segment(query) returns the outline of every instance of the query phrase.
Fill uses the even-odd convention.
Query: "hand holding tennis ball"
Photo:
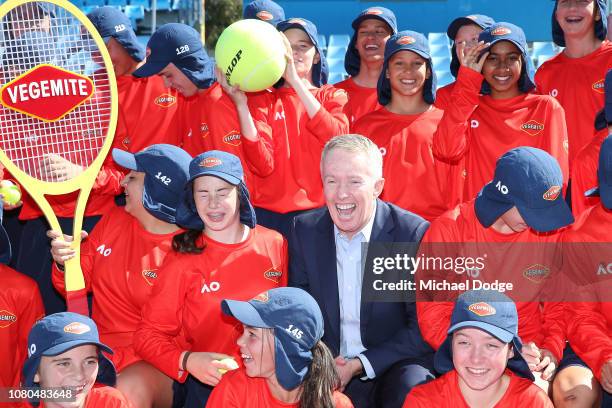
[[[237,362],[232,358],[225,358],[218,360],[213,360],[215,361],[226,366],[228,368],[218,368],[218,370],[220,374],[224,374],[228,371],[234,370],[239,368],[239,366]]]
[[[0,193],[3,197],[3,200],[6,205],[13,206],[20,202],[21,198],[21,192],[18,186],[9,180],[2,180],[0,183]]]

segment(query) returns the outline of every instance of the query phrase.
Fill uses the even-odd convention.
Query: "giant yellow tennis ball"
[[[2,180],[0,183],[0,195],[2,195],[5,203],[10,205],[14,205],[18,203],[21,199],[21,192],[18,186],[12,182],[8,180]]]
[[[247,92],[257,92],[270,87],[280,79],[285,69],[286,63],[285,56],[285,47],[281,35],[271,24],[255,19],[239,20],[227,27],[221,34],[216,44],[215,53],[216,62],[221,71],[225,76],[229,85],[238,85],[241,90]]]

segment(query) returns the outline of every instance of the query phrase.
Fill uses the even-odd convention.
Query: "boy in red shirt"
[[[563,145],[567,139],[564,112],[559,103],[552,97],[532,94],[534,85],[529,76],[530,64],[525,36],[522,29],[510,23],[496,23],[484,30],[479,36],[480,44],[466,52],[464,46],[457,47],[457,51],[461,64],[452,95],[453,102],[446,110],[434,136],[433,154],[440,159],[454,164],[464,158],[466,171],[463,198],[468,199],[475,197],[483,186],[492,178],[496,160],[507,151],[517,146],[532,146],[546,151],[556,158],[563,172],[565,187],[568,177],[567,153]]]
[[[555,274],[562,263],[558,251],[550,251],[560,240],[560,234],[555,231],[572,223],[574,218],[561,193],[563,178],[558,164],[552,156],[538,148],[522,147],[510,150],[498,160],[493,180],[484,187],[475,199],[460,205],[432,223],[424,238],[425,248],[448,250],[450,248],[463,254],[469,252],[482,256],[486,253],[485,267],[473,271],[469,277],[452,271],[445,273],[445,278],[465,281],[473,277],[485,282],[512,282],[514,289],[512,295],[516,298],[519,318],[519,334],[527,343],[523,353],[542,388],[546,389],[562,356],[565,345],[565,334],[564,305],[559,302],[540,302],[541,297],[547,292],[556,278]],[[449,298],[431,297],[426,301],[426,295],[417,304],[418,320],[424,339],[437,350],[445,339],[452,307]],[[422,280],[430,279],[430,271],[425,271]]]
[[[133,73],[137,77],[161,76],[168,87],[175,89],[183,96],[179,102],[180,113],[178,121],[183,149],[195,157],[204,151],[215,150],[227,151],[239,157],[243,163],[246,179],[251,189],[253,185],[251,178],[253,173],[265,176],[272,172],[271,138],[271,130],[267,123],[273,100],[271,93],[266,91],[254,94],[246,94],[215,82],[215,63],[206,53],[201,41],[200,35],[194,28],[178,23],[169,23],[159,28],[150,38],[147,47],[150,51],[147,62]],[[176,49],[187,50],[177,55]]]
[[[114,366],[102,352],[113,353],[109,347],[100,342],[96,325],[90,318],[72,312],[64,312],[47,316],[33,326],[28,337],[28,357],[23,366],[24,387],[64,390],[64,398],[70,402],[45,402],[45,399],[29,401],[32,406],[41,408],[46,405],[50,407],[61,406],[68,406],[76,408],[127,408],[131,406],[119,391],[112,388],[116,381],[116,374]]]
[[[377,84],[383,68],[385,45],[390,36],[397,33],[396,17],[392,11],[386,8],[376,6],[364,10],[353,20],[352,25],[354,32],[345,54],[344,63],[346,71],[350,77],[334,86],[345,90],[348,95],[348,102],[345,106],[345,112],[349,119],[351,126],[363,116],[380,108],[377,96]]]
[[[538,93],[554,96],[565,110],[569,150],[569,163],[572,168],[576,157],[581,150],[593,137],[595,133],[593,125],[596,114],[604,103],[604,77],[608,69],[612,67],[612,45],[606,40],[607,26],[607,0],[572,1],[568,0],[556,0],[552,16],[552,34],[554,42],[561,47],[565,47],[562,52],[539,67],[535,77]]]
[[[460,64],[457,52],[458,45],[464,48],[464,52],[478,45],[478,37],[483,30],[496,22],[493,19],[485,15],[476,14],[463,17],[459,17],[452,21],[448,27],[447,32],[447,36],[453,43],[451,50],[450,72],[456,79],[459,71]],[[444,110],[453,102],[451,97],[454,87],[454,82],[437,90],[435,104],[439,109]]]
[[[432,64],[427,40],[422,34],[411,31],[401,31],[387,41],[385,49],[385,59],[378,83],[378,99],[383,108],[362,117],[354,126],[354,132],[365,136],[372,140],[380,149],[384,159],[383,176],[386,181],[381,198],[432,221],[449,208],[448,189],[461,187],[454,183],[461,179],[459,166],[453,166],[436,159],[431,152],[434,133],[442,116],[443,112],[432,105],[436,97],[436,77]]]
[[[331,352],[321,340],[324,326],[322,313],[315,299],[300,288],[275,288],[262,293],[248,301],[223,300],[221,306],[224,314],[236,318],[243,326],[242,336],[237,340],[244,367],[227,374],[214,390],[207,404],[208,408],[324,408],[328,407],[353,408],[353,404],[346,396],[336,390],[339,382]]]
[[[542,390],[533,383],[534,378],[526,361],[521,354],[523,345],[518,333],[518,316],[516,307],[513,301],[503,294],[496,291],[474,290],[460,294],[452,312],[447,337],[436,353],[434,362],[436,370],[443,374],[440,378],[413,388],[406,398],[403,408],[466,408],[480,406],[500,408],[511,408],[522,406],[533,408],[553,408],[553,404]]]
[[[599,154],[598,187],[587,192],[590,195],[599,195],[601,203],[586,209],[571,228],[564,235],[564,242],[568,242],[564,250],[564,255],[571,282],[578,282],[576,291],[572,292],[571,306],[568,310],[568,339],[572,348],[581,361],[560,371],[555,382],[555,403],[559,394],[559,403],[566,401],[580,403],[584,406],[592,406],[600,397],[599,387],[595,384],[595,378],[603,388],[602,407],[612,407],[612,302],[609,273],[611,268],[610,259],[610,232],[612,228],[612,136],[608,136],[602,144]],[[589,368],[591,372],[585,373]]]
[[[280,232],[288,237],[290,224],[295,216],[301,212],[322,206],[324,202],[322,184],[318,169],[322,150],[326,142],[336,135],[347,134],[349,127],[349,122],[344,112],[344,107],[347,102],[347,95],[345,91],[327,84],[328,71],[327,62],[318,42],[316,26],[310,21],[299,18],[292,18],[278,24],[277,29],[282,32],[287,39],[285,43],[287,66],[282,78],[275,86],[275,100],[270,124],[273,132],[273,171],[266,176],[255,175],[253,203],[256,208],[258,221],[262,225]]]

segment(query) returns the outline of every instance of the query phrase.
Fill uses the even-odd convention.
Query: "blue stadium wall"
[[[551,15],[554,4],[553,0],[427,0],[383,1],[377,2],[346,0],[276,0],[285,10],[287,17],[303,17],[316,23],[320,33],[325,35],[351,33],[350,22],[362,10],[368,7],[378,5],[386,7],[394,11],[397,17],[400,30],[410,29],[424,33],[445,31],[449,22],[457,16],[473,14],[485,14],[491,16],[497,21],[507,21],[521,26],[525,31],[529,41],[551,41]]]

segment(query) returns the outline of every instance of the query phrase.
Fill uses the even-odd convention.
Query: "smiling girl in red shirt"
[[[496,160],[507,151],[517,146],[529,146],[543,149],[556,158],[561,167],[566,185],[568,177],[567,153],[563,145],[567,142],[564,111],[553,97],[531,94],[534,85],[528,75],[530,59],[527,53],[527,43],[522,29],[510,23],[497,23],[481,32],[479,45],[467,51],[461,44],[457,51],[461,64],[452,95],[453,104],[447,108],[434,137],[433,148],[434,156],[453,164],[465,157],[465,187],[462,195],[467,199],[475,196],[485,184],[492,178]],[[481,86],[485,95],[480,96]]]

